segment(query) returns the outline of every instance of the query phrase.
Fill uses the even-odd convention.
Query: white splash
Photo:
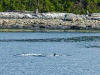
[[[47,54],[41,54],[31,53],[28,53],[24,54],[20,54],[20,56],[28,56],[41,57],[57,57],[62,56],[66,56],[68,55],[63,55],[57,54],[53,55],[55,54],[51,54],[45,55]]]
[[[37,54],[33,53],[29,53],[27,54],[21,54],[21,56],[42,56],[42,54]]]

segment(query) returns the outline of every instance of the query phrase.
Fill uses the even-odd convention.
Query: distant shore
[[[95,20],[97,19],[93,20],[90,15],[87,19],[87,16],[85,15],[76,15],[72,13],[41,13],[37,14],[33,13],[24,13],[16,12],[18,13],[14,12],[0,12],[0,30],[2,31],[6,31],[7,28],[9,32],[10,31],[15,31],[13,30],[18,31],[60,31],[58,30],[65,32],[63,31],[80,30],[99,30],[100,28],[100,20]]]

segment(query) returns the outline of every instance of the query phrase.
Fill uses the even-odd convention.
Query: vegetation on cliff
[[[65,12],[80,13],[86,13],[86,9],[87,10],[90,12],[99,12],[100,10],[100,0],[0,0],[0,11],[15,10],[20,10],[35,11],[38,7],[40,13],[41,12]]]

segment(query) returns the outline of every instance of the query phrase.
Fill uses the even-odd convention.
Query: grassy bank
[[[0,29],[0,32],[100,32],[100,30],[76,30],[68,29],[64,30],[60,29],[35,29],[37,30],[33,29],[35,30],[31,29]]]

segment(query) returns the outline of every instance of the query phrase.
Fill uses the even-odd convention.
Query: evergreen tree
[[[20,10],[35,11],[38,7],[40,13],[41,12],[64,12],[79,13],[87,13],[84,11],[89,10],[89,12],[99,12],[100,10],[100,0],[0,0],[0,11],[15,10]]]

